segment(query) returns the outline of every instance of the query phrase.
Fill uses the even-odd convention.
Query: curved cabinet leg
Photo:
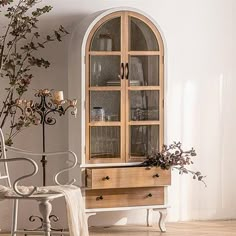
[[[94,213],[86,213],[87,220],[87,224],[89,219],[89,218],[94,215],[96,215],[95,211]]]
[[[52,206],[49,200],[42,200],[41,202],[40,200],[39,206],[39,210],[43,218],[42,226],[43,228],[44,233],[45,231],[45,236],[50,236],[51,226],[50,220],[49,218],[52,208]]]
[[[167,209],[162,209],[160,210],[159,211],[160,215],[159,222],[159,227],[162,232],[166,232],[166,228],[165,224],[167,213]]]
[[[146,218],[147,227],[149,227],[153,226],[153,209],[147,209],[147,213]]]

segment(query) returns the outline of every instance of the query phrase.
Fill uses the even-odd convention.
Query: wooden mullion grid
[[[97,121],[97,122],[95,121],[93,122],[89,122],[88,126],[89,125],[91,127],[98,127],[98,126],[100,127],[105,126],[103,127],[114,126],[121,126],[121,122],[117,121]]]
[[[121,91],[121,87],[119,86],[98,86],[96,87],[92,86],[94,87],[89,87],[89,91]]]
[[[124,153],[126,162],[129,162],[129,145],[130,141],[129,136],[129,128],[128,123],[130,115],[129,114],[129,92],[128,94],[129,81],[125,78],[124,77],[125,87],[124,85],[125,97],[125,107],[124,105],[125,111],[124,109],[125,113],[124,119],[125,119],[124,125],[125,127],[125,137],[124,135],[125,143],[125,151]],[[128,59],[129,41],[129,30],[131,30],[129,18],[129,17],[126,11],[124,14],[124,26],[127,26],[125,27],[124,28],[124,32],[123,43],[124,41],[123,54],[124,62],[125,64],[128,63]]]
[[[90,151],[91,127],[102,126],[114,126],[121,127],[121,122],[98,122],[95,124],[90,123],[90,109],[91,111],[90,102],[90,91],[122,91],[120,86],[116,88],[112,87],[97,87],[97,88],[89,86],[90,74],[89,75],[90,60],[91,56],[118,56],[122,57],[122,52],[120,51],[90,51],[90,45],[92,41],[92,39],[97,29],[103,25],[106,21],[111,19],[116,17],[120,17],[121,20],[123,15],[119,12],[116,13],[112,13],[112,18],[111,17],[110,15],[105,16],[102,20],[97,23],[91,31],[88,38],[86,48],[86,55],[85,59],[86,65],[86,155],[86,163],[102,163],[111,162],[109,163],[121,162],[122,158],[122,156],[121,156],[117,158],[105,158],[103,161],[102,158],[95,159],[90,157]],[[120,139],[120,143],[122,146],[122,143]]]
[[[120,110],[121,108],[120,115],[120,120],[121,118],[120,126],[121,124],[120,133],[120,148],[121,162],[126,162],[126,119],[125,112],[127,100],[126,99],[126,91],[125,86],[126,88],[126,83],[125,78],[123,79],[121,79],[121,99]],[[121,19],[121,62],[124,65],[126,58],[126,44],[127,46],[126,38],[126,34],[127,28],[125,23],[126,19],[126,13],[124,12],[122,12]],[[125,73],[125,71],[122,72]]]
[[[161,89],[161,87],[159,86],[130,86],[129,85],[128,90],[133,91],[150,91],[148,90],[153,91],[160,91]]]
[[[160,56],[161,54],[161,52],[159,51],[129,51],[128,54],[129,55],[133,56],[131,55],[144,56]]]
[[[130,126],[135,126],[133,125],[137,126],[150,125],[150,126],[155,125],[159,125],[162,123],[159,121],[147,120],[145,121],[129,121],[128,124]]]
[[[94,56],[121,56],[121,52],[119,51],[91,51],[90,50],[89,55]]]

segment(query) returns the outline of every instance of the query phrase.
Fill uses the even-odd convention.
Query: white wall
[[[236,51],[235,43],[236,33],[234,26],[236,22],[236,4],[234,0],[132,0],[128,1],[110,0],[66,0],[46,0],[42,2],[54,6],[54,11],[42,19],[41,28],[44,33],[56,26],[62,24],[72,30],[80,21],[82,17],[88,14],[111,7],[126,6],[135,7],[145,12],[155,19],[164,35],[167,47],[166,74],[166,143],[181,140],[186,148],[195,147],[198,154],[194,168],[199,169],[206,175],[207,188],[188,177],[179,177],[177,173],[173,173],[172,184],[169,191],[170,206],[169,221],[197,219],[215,219],[222,218],[227,219],[236,218],[236,205],[234,200],[236,196],[236,191],[231,183],[236,179],[234,151],[234,142],[236,107],[234,103],[235,97],[234,90],[236,71],[236,65],[233,56]],[[67,90],[67,67],[68,39],[60,44],[53,44],[41,53],[51,59],[52,65],[48,70],[37,70],[32,88],[51,88]],[[142,210],[139,215],[135,212],[128,212],[128,219],[126,213],[104,213],[90,219],[92,224],[129,223],[144,223],[145,216]],[[67,125],[67,117],[59,119],[57,125],[48,129],[48,150],[61,149],[66,148],[68,144]],[[40,126],[27,131],[14,142],[19,146],[40,150],[41,145]],[[9,228],[9,214],[6,208],[6,203],[1,203],[0,207],[5,207],[1,214],[0,224],[2,228]],[[20,217],[21,225],[27,222],[26,217],[31,214],[31,208],[24,209],[24,217]],[[55,163],[49,163],[49,169],[54,168]],[[57,165],[63,165],[65,161],[60,161]],[[65,213],[59,208],[58,212]]]

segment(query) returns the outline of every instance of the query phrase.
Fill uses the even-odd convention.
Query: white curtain
[[[192,179],[190,175],[179,176],[176,170],[172,172],[172,185],[169,189],[169,202],[171,206],[169,210],[169,221],[195,220],[212,219],[229,219],[236,218],[236,189],[233,184],[236,180],[236,173],[235,169],[236,163],[235,149],[236,119],[236,110],[234,89],[236,84],[232,79],[231,74],[225,75],[221,72],[218,76],[206,79],[193,78],[190,80],[182,81],[180,85],[176,84],[170,89],[167,107],[168,112],[167,117],[167,136],[166,142],[181,141],[185,149],[195,148],[198,156],[193,158],[194,164],[191,169],[201,171],[206,177],[207,188],[202,183]]]

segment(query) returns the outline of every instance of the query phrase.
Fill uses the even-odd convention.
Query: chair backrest
[[[71,164],[65,168],[62,169],[55,174],[54,179],[55,183],[58,185],[72,185],[75,181],[75,179],[73,179],[64,184],[61,184],[59,180],[58,181],[58,176],[65,172],[66,172],[76,167],[78,161],[77,157],[75,153],[71,151],[49,152],[36,153],[17,148],[6,146],[5,143],[4,136],[2,131],[0,128],[0,141],[1,147],[0,145],[1,151],[0,166],[3,165],[4,173],[3,175],[0,171],[0,181],[5,179],[7,183],[7,187],[12,187],[14,190],[18,195],[26,197],[32,195],[37,189],[37,187],[34,187],[32,191],[26,194],[25,193],[21,193],[18,189],[18,182],[29,177],[31,177],[38,173],[38,166],[36,162],[32,159],[27,157],[21,157],[7,158],[7,155],[6,155],[8,151],[14,152],[20,154],[24,154],[24,156],[45,156],[50,157],[48,156],[68,155],[68,154],[72,156],[73,160],[70,160]],[[29,172],[29,174],[25,174],[22,176],[18,178],[11,184],[11,181],[8,168],[8,162],[14,162],[16,161],[24,161],[30,163],[33,169],[34,170],[30,169],[27,168],[27,172]]]
[[[4,173],[0,172],[0,180],[5,180],[7,184],[8,187],[11,187],[11,181],[10,179],[8,165],[6,161],[1,163],[0,164],[1,164],[3,168],[3,172]],[[1,159],[5,159],[7,158],[6,155],[6,149],[4,136],[1,127],[0,129],[0,134],[1,150]]]
[[[7,187],[13,187],[13,189],[17,195],[24,197],[26,197],[32,195],[37,189],[37,187],[33,187],[33,189],[26,193],[22,193],[22,192],[18,190],[18,186],[17,186],[19,181],[28,177],[30,177],[34,175],[38,172],[38,167],[36,163],[36,162],[31,159],[22,157],[11,158],[7,159],[6,150],[6,148],[4,136],[1,127],[0,130],[0,135],[1,149],[1,153],[0,164],[3,165],[3,175],[0,171],[0,180],[5,180],[7,184],[6,188]],[[29,174],[27,174],[16,179],[12,185],[9,173],[8,164],[6,163],[10,162],[19,161],[23,161],[23,160],[28,162],[32,164],[33,166],[33,171]]]

